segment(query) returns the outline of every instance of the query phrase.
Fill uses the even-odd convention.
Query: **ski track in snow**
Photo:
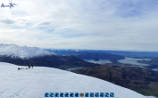
[[[65,71],[54,68],[38,67],[33,68],[35,69],[21,70],[17,70],[17,68],[18,66],[12,64],[4,63],[0,62],[0,98],[47,98],[43,95],[47,92],[95,92],[114,92],[116,97],[112,97],[115,98],[150,98],[145,96],[144,96],[133,91],[113,84],[99,79],[87,76],[77,74],[70,72]]]

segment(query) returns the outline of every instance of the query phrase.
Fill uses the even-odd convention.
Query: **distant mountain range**
[[[39,57],[37,56],[50,55],[55,53],[51,52],[50,52],[44,49],[39,48],[35,47],[20,46],[13,44],[0,44],[0,56],[8,56],[13,57],[24,58]]]
[[[67,56],[75,56],[81,59],[86,60],[96,60],[94,61],[103,60],[108,60],[114,63],[115,63],[119,60],[121,59],[125,59],[125,57],[120,55],[109,53],[103,52],[105,51],[90,50],[54,50],[48,49],[49,52],[52,52],[56,54],[57,55],[64,56],[62,55]]]
[[[107,53],[115,54],[127,57],[134,58],[154,58],[158,57],[158,52],[154,52],[144,51],[103,51]]]
[[[67,49],[69,50],[60,49],[62,50],[54,49],[47,49],[48,51],[57,54],[55,55],[64,56],[62,55],[67,56],[74,56],[81,59],[94,63],[102,64],[109,63],[125,63],[130,65],[130,66],[132,65],[140,67],[142,67],[142,66],[150,69],[157,68],[158,68],[158,52],[145,52],[141,51],[143,52],[133,51],[118,51],[102,50],[75,50]]]
[[[158,52],[154,52],[140,51],[119,51],[115,50],[117,51],[107,50],[81,50],[65,49],[46,49],[49,51],[57,54],[58,55],[72,55],[80,57],[85,59],[87,58],[83,56],[83,57],[80,55],[84,55],[89,54],[93,55],[93,57],[88,57],[88,59],[109,59],[110,61],[110,57],[112,57],[116,56],[118,57],[114,59],[124,59],[124,57],[137,58],[154,58],[158,57]],[[97,56],[96,58],[95,56],[96,54]]]
[[[33,64],[35,66],[41,66],[54,67],[63,69],[77,67],[93,66],[97,66],[99,64],[95,64],[87,62],[81,59],[74,56],[61,56],[57,55],[54,53],[47,50],[35,47],[18,46],[17,45],[9,44],[0,44],[0,62],[6,62],[19,65],[27,66],[29,64]]]
[[[43,49],[35,47],[20,46],[9,44],[0,44],[0,62],[6,62],[22,66],[28,66],[28,64],[33,64],[34,66],[47,67],[53,67],[71,71],[82,74],[84,74],[96,77],[105,80],[112,82],[117,84],[134,90],[146,95],[151,95],[158,96],[158,93],[156,92],[157,88],[158,81],[157,74],[158,76],[158,71],[151,71],[156,68],[158,70],[158,57],[157,52],[140,52],[114,51],[92,50],[69,50],[47,49]],[[104,60],[108,62],[107,64],[97,63],[98,62],[104,62]],[[144,67],[139,65],[144,64]],[[88,62],[88,61],[92,61],[93,62]]]
[[[125,58],[122,56],[105,53],[101,53],[90,51],[83,51],[79,52],[69,51],[65,51],[65,54],[64,51],[56,51],[44,49],[39,48],[35,47],[19,46],[11,44],[0,44],[0,61],[2,62],[6,62],[15,64],[19,65],[23,65],[25,66],[29,64],[32,64],[36,66],[41,66],[54,67],[63,69],[70,68],[78,67],[93,66],[97,66],[100,64],[96,64],[85,61],[85,59],[91,59],[95,60],[104,59],[108,59],[113,62],[117,62],[117,60]]]
[[[7,62],[19,65],[27,65],[31,63],[35,65],[36,66],[42,66],[53,67],[62,68],[62,69],[75,67],[92,66],[97,66],[105,62],[117,64],[117,63],[121,63],[120,61],[124,60],[124,62],[131,65],[132,64],[138,64],[136,63],[138,62],[133,60],[135,59],[129,59],[126,61],[125,61],[127,57],[138,58],[142,58],[142,60],[137,61],[139,62],[143,64],[144,63],[145,64],[152,65],[147,67],[150,68],[158,68],[157,64],[157,60],[156,57],[158,56],[157,54],[156,56],[157,52],[141,52],[121,51],[116,51],[96,50],[73,50],[67,49],[69,50],[63,49],[45,49],[34,47],[20,46],[12,44],[0,44],[0,61]],[[150,58],[151,60],[146,61],[145,58]]]

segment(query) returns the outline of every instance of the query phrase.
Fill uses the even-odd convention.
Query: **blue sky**
[[[158,0],[11,0],[17,4],[17,6],[11,9],[7,8],[0,8],[0,43],[5,43],[23,45],[39,47],[45,48],[76,49],[90,49],[113,50],[123,50],[154,51],[158,51],[158,26]],[[1,0],[0,3],[4,3],[7,4],[9,0]]]

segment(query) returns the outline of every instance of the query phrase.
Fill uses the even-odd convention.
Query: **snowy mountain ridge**
[[[37,56],[49,55],[54,54],[54,53],[47,51],[43,49],[34,47],[20,46],[12,44],[0,44],[0,56],[7,56],[16,57],[25,58],[29,58]]]
[[[87,76],[81,75],[66,71],[54,68],[40,67],[36,67],[33,69],[25,69],[27,67],[20,67],[24,69],[21,70],[17,70],[18,66],[12,64],[0,62],[0,82],[1,80],[0,87],[0,98],[47,98],[43,95],[47,92],[83,92],[81,93],[88,92],[114,92],[114,97],[108,97],[111,98],[156,98],[154,97],[150,97],[144,96],[134,91],[125,88],[100,79],[95,78]],[[52,98],[54,97],[50,97],[48,98]]]

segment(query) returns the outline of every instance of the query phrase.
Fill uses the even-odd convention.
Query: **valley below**
[[[138,67],[130,67],[126,65],[110,64],[105,64],[105,65],[94,67],[89,67],[77,69],[71,70],[73,72],[90,76],[96,77],[113,83],[119,85],[136,91],[142,94],[150,96],[157,96],[158,98],[158,71],[155,71]]]

